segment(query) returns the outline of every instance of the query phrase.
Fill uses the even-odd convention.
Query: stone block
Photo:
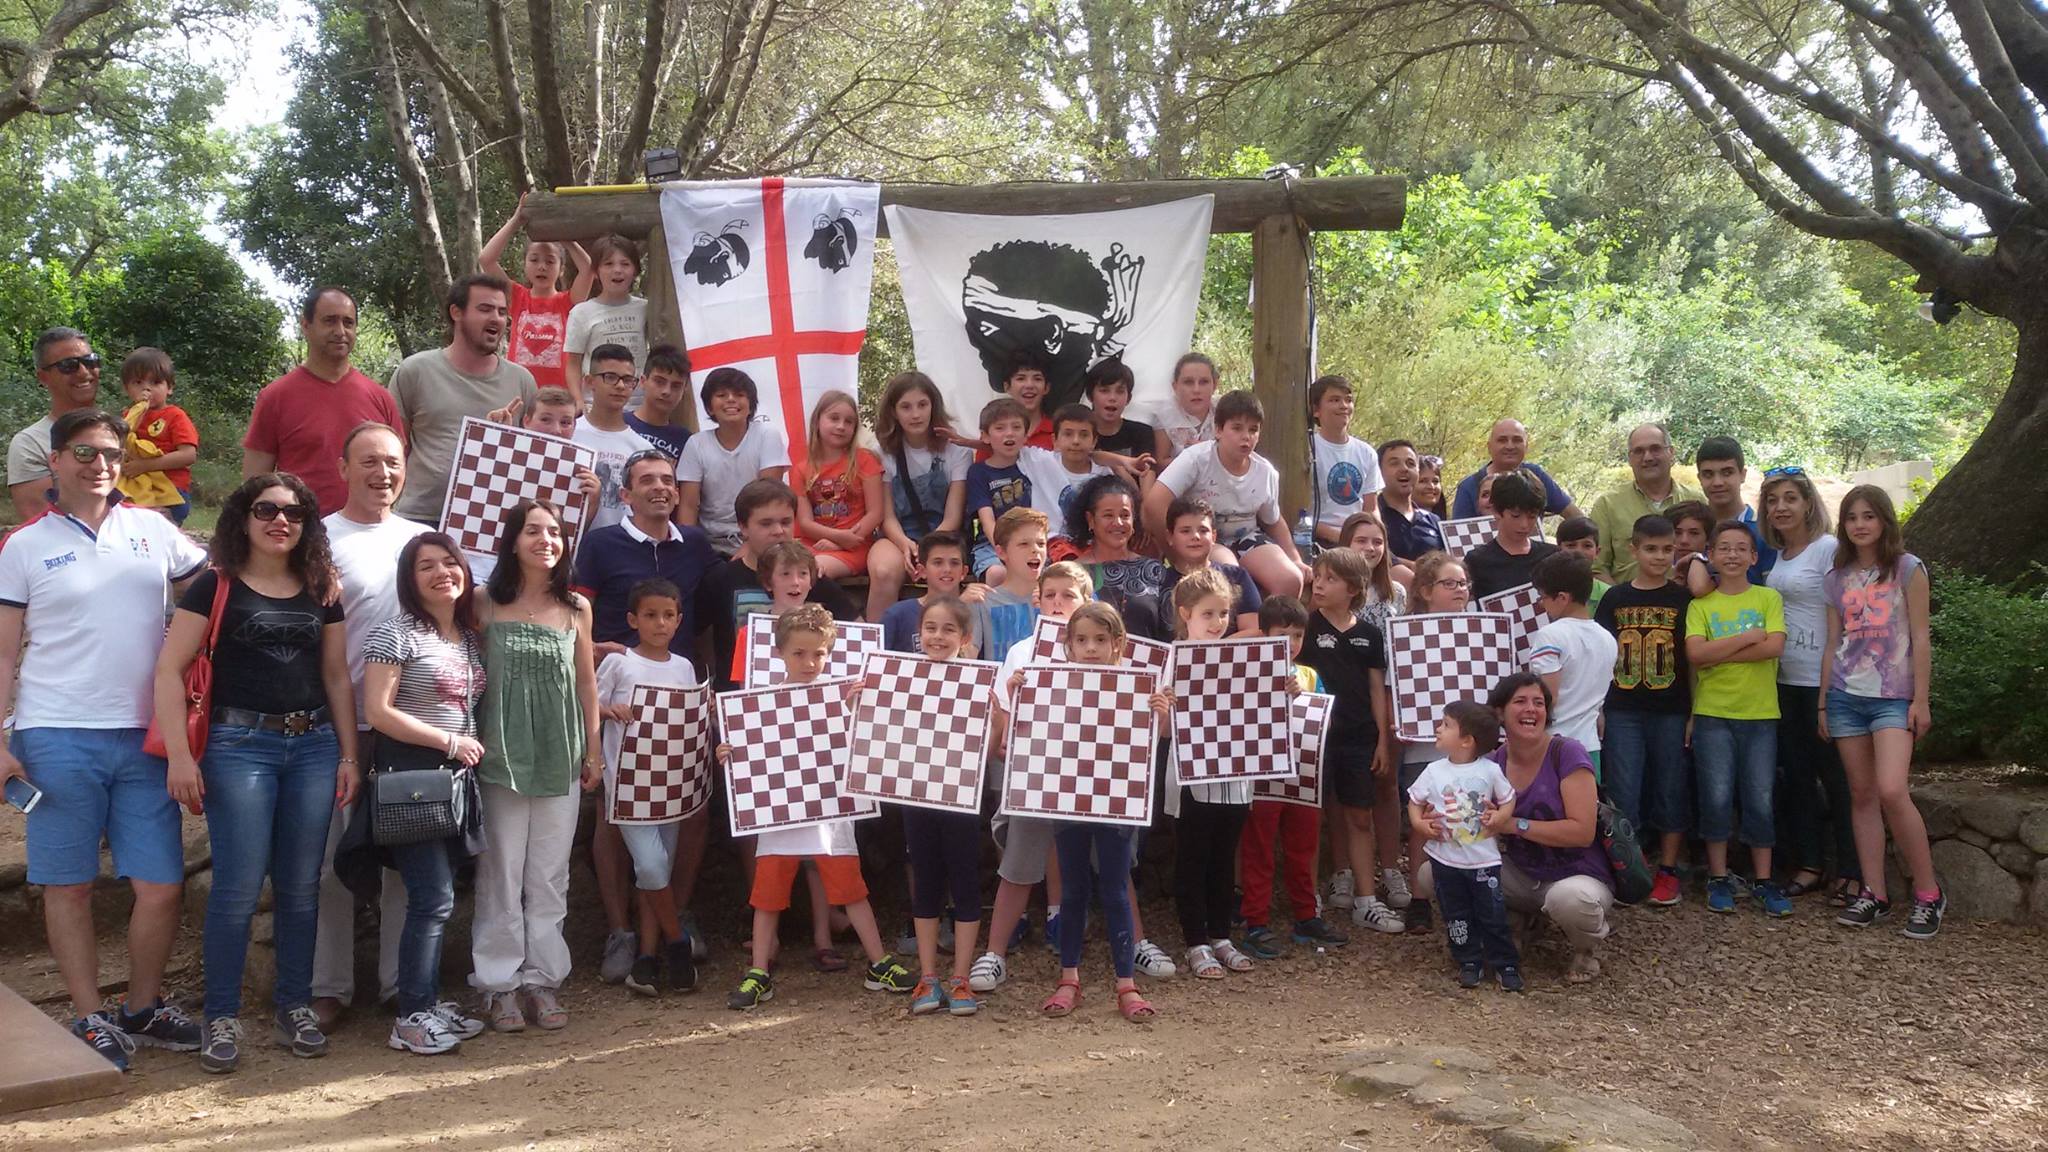
[[[2023,815],[2016,834],[2021,843],[2037,854],[2048,857],[2048,807],[2041,807]]]
[[[2032,919],[2038,924],[2048,924],[2048,859],[2037,862],[2029,899],[2029,912]]]
[[[1962,842],[1981,849],[1989,849],[1993,842],[1993,838],[1973,827],[1963,827],[1956,832],[1954,838]]]
[[[1384,1099],[1398,1097],[1419,1084],[1430,1075],[1432,1070],[1404,1063],[1382,1063],[1362,1066],[1342,1075],[1338,1082],[1340,1089],[1353,1095],[1371,1099]]]
[[[26,874],[27,868],[25,854],[23,859],[0,862],[0,891],[16,889],[26,884]]]
[[[2017,798],[2009,794],[1994,793],[1967,801],[1963,804],[1961,814],[1964,822],[1994,840],[2010,839],[2016,834],[2022,814]]]
[[[2007,840],[1994,844],[1990,850],[1993,859],[2009,872],[2022,879],[2030,878],[2033,873],[2035,854],[2023,845],[2015,841]]]
[[[2018,881],[1983,850],[1957,839],[1941,841],[1933,845],[1933,862],[1947,894],[1951,913],[1965,918],[2008,920],[2017,918],[2022,894]]]
[[[212,872],[210,867],[187,874],[184,884],[184,908],[187,919],[195,928],[203,925],[206,908],[212,887]]]
[[[1485,1131],[1500,1128],[1519,1122],[1525,1114],[1523,1110],[1512,1105],[1470,1094],[1436,1104],[1431,1110],[1432,1116],[1442,1122]]]
[[[1962,817],[1959,807],[1952,799],[1930,792],[1915,793],[1914,799],[1922,815],[1930,840],[1953,837],[1962,825]]]

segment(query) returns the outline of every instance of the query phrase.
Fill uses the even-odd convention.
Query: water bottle
[[[1305,556],[1312,551],[1315,540],[1313,523],[1307,510],[1302,508],[1298,512],[1293,531],[1293,539],[1297,549]]]

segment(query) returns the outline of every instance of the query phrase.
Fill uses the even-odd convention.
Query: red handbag
[[[184,672],[186,713],[185,724],[190,752],[195,761],[203,755],[207,742],[210,723],[210,703],[213,674],[212,658],[232,580],[224,571],[214,567],[216,589],[209,617],[209,626],[203,643]],[[158,757],[167,757],[167,751],[157,719],[153,717],[145,736],[143,749],[146,754]]]

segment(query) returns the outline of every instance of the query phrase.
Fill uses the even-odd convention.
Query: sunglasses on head
[[[96,458],[103,460],[109,467],[119,466],[125,460],[125,450],[120,447],[101,447],[84,443],[74,443],[67,446],[67,450],[75,461],[81,464],[89,464]]]
[[[1779,477],[1793,477],[1806,475],[1802,467],[1794,465],[1775,467],[1766,470],[1763,478],[1767,480]]]
[[[251,508],[251,515],[260,521],[268,523],[274,521],[281,515],[291,524],[304,524],[310,518],[310,510],[302,504],[280,504],[267,500],[259,500]]]
[[[62,358],[43,365],[40,371],[54,371],[66,374],[74,373],[83,368],[89,369],[99,367],[102,361],[100,356],[94,353],[86,353]]]

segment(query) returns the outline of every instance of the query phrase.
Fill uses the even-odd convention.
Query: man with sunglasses
[[[56,495],[46,515],[10,534],[0,552],[0,715],[13,708],[13,738],[0,753],[0,781],[23,775],[44,794],[27,819],[28,883],[43,886],[46,935],[72,1001],[75,1034],[123,1071],[137,1043],[188,1052],[199,1048],[199,1027],[160,998],[162,973],[179,928],[184,871],[180,815],[167,790],[166,762],[142,751],[170,593],[201,572],[207,554],[163,516],[119,502],[118,484],[127,427],[108,412],[87,408],[57,417],[44,454]],[[111,848],[114,869],[135,891],[127,939],[129,990],[118,1008],[107,1010],[100,994],[92,899],[102,837]]]
[[[92,408],[97,404],[101,363],[83,332],[67,327],[54,327],[39,334],[32,348],[37,379],[49,393],[49,414],[14,435],[7,455],[7,479],[18,520],[24,523],[47,508],[51,473],[48,463],[52,427],[58,418],[71,411]]]
[[[1706,499],[1700,490],[1674,480],[1671,470],[1675,458],[1668,433],[1661,425],[1646,423],[1632,429],[1626,442],[1632,483],[1601,495],[1594,503],[1591,517],[1596,526],[1599,552],[1595,576],[1615,586],[1633,580],[1636,566],[1628,545],[1637,520],[1646,515],[1661,515],[1674,504]]]

